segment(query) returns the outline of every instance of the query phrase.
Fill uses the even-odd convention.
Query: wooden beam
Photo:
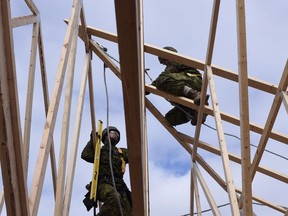
[[[30,10],[34,15],[38,15],[39,13],[39,11],[37,7],[33,1],[31,0],[25,0],[26,3]]]
[[[187,99],[187,98],[174,96],[165,92],[159,90],[155,87],[151,85],[145,84],[145,90],[154,94],[165,98],[169,100],[183,105],[187,107],[198,110],[199,107],[192,102],[192,100]],[[236,117],[224,112],[220,112],[221,118],[221,119],[230,123],[236,125],[240,126],[240,119]],[[288,138],[286,135],[278,133],[274,131],[270,131],[272,132],[269,134],[270,138],[274,139],[285,144],[288,144]],[[252,123],[250,123],[249,127],[251,131],[256,132],[254,133],[262,134],[263,132],[263,127],[260,126]],[[204,113],[213,116],[213,109],[205,105],[204,109]]]
[[[218,100],[216,95],[216,91],[214,83],[212,76],[212,72],[210,68],[209,70],[208,68],[207,73],[209,83],[210,91],[212,102],[212,104],[214,115],[216,127],[217,128],[218,140],[221,152],[221,156],[223,167],[224,172],[227,185],[227,190],[230,202],[231,213],[236,214],[234,215],[239,215],[237,197],[236,198],[235,188],[229,161],[227,147],[225,140],[224,134],[220,112]]]
[[[42,31],[41,23],[40,21],[39,26],[38,46],[39,56],[40,65],[41,75],[42,85],[44,102],[45,112],[45,116],[47,116],[50,103],[49,100],[49,93],[48,88],[46,68],[44,52],[44,46],[43,42]],[[50,152],[50,162],[51,166],[52,178],[54,193],[54,197],[56,197],[56,188],[57,174],[56,163],[55,154],[53,136],[52,138]]]
[[[205,70],[205,66],[204,62],[178,53],[169,53],[162,49],[148,44],[144,44],[144,51],[150,54],[167,58],[189,66],[191,66],[203,71]],[[257,79],[253,77],[248,77],[248,86],[268,93],[275,94],[277,87],[273,84]],[[220,77],[236,82],[238,82],[238,73],[212,64],[211,66],[213,71],[213,74]],[[87,26],[88,34],[108,40],[117,43],[118,41],[117,35],[103,30]]]
[[[39,21],[40,20],[38,15],[26,15],[28,16],[24,16],[12,18],[11,23],[12,28],[14,28],[26,25],[33,24]]]
[[[201,209],[200,196],[198,184],[196,174],[194,167],[195,166],[192,166],[191,171],[191,191],[190,208],[190,215],[194,215],[194,195],[195,193],[195,198],[197,214],[199,216],[201,216]]]
[[[282,91],[281,94],[282,100],[287,113],[288,115],[288,91]]]
[[[203,82],[201,90],[201,102],[198,111],[197,124],[195,130],[195,134],[194,136],[195,138],[193,146],[192,160],[195,161],[197,152],[198,143],[200,136],[201,129],[203,116],[203,110],[204,104],[206,100],[207,90],[208,85],[207,70],[211,70],[211,67],[210,67],[212,59],[213,52],[215,39],[217,23],[219,11],[220,1],[218,0],[214,0],[213,11],[210,24],[210,29],[208,43],[206,55],[206,59],[205,63],[204,72]]]
[[[211,65],[213,52],[214,48],[214,46],[216,34],[217,25],[219,12],[220,4],[220,0],[214,0],[213,8],[212,13],[210,24],[210,27],[209,36],[207,49],[206,56],[205,64],[207,65]]]
[[[78,34],[75,32],[72,39],[68,62],[68,69],[66,85],[66,89],[64,105],[64,109],[62,121],[61,140],[60,144],[59,161],[57,179],[57,184],[56,197],[54,211],[54,215],[60,215],[63,209],[64,195],[65,178],[66,172],[67,155],[68,145],[68,139],[70,124],[70,119],[71,109],[73,84],[74,80],[76,54],[77,48],[77,44]]]
[[[30,55],[28,82],[26,101],[25,119],[24,124],[24,152],[23,154],[25,166],[25,171],[24,173],[27,180],[28,170],[29,161],[30,141],[31,130],[32,114],[32,108],[34,92],[35,76],[36,61],[37,51],[37,47],[39,32],[39,24],[38,22],[34,24],[33,25],[32,40],[30,54]]]
[[[283,182],[284,183],[288,183],[288,176],[277,172],[268,168],[263,166],[259,166],[257,169],[257,171],[273,178]],[[200,148],[209,152],[213,153],[213,154],[221,156],[221,154],[220,149],[214,146],[213,146],[201,141],[199,141],[199,148]],[[191,137],[182,133],[178,132],[178,139],[179,139],[185,142],[193,144],[194,142],[194,138]],[[238,156],[234,154],[229,153],[228,155],[230,160],[239,164],[241,164],[241,158]]]
[[[262,204],[273,209],[282,213],[285,213],[286,210],[287,209],[282,206],[280,206],[274,203],[272,203],[268,201],[256,196],[252,196],[252,199],[260,203],[261,204]],[[241,190],[237,188],[236,187],[236,191],[241,194],[242,192],[242,190]],[[254,213],[253,216],[255,215],[256,216]]]
[[[183,147],[190,155],[192,153],[192,149],[190,145],[186,142],[182,140],[179,138],[177,130],[172,126],[170,124],[164,117],[156,108],[146,97],[146,104],[145,104],[147,108],[157,119],[166,129]]]
[[[68,167],[65,190],[65,196],[63,206],[63,216],[69,216],[71,198],[74,179],[75,167],[77,158],[77,154],[79,142],[79,136],[81,125],[83,111],[83,107],[85,95],[86,86],[87,80],[87,76],[91,59],[91,55],[90,53],[86,53],[85,60],[85,62],[82,74],[82,78],[81,82],[79,95],[77,105],[73,135],[69,163],[69,167]]]
[[[7,215],[29,215],[27,189],[26,180],[24,172],[23,153],[23,144],[19,108],[17,82],[14,51],[13,37],[11,23],[11,18],[10,1],[6,0],[2,0],[0,6],[0,81],[1,83],[0,88],[1,96],[0,100],[1,104],[0,111],[0,140],[1,144],[0,149],[3,186],[5,184],[4,191]]]
[[[1,214],[4,204],[4,191],[2,187],[0,194],[0,214]]]
[[[220,216],[221,214],[213,197],[209,189],[207,184],[206,183],[204,178],[201,173],[199,168],[198,167],[196,162],[193,162],[193,168],[194,166],[195,175],[196,175],[198,180],[202,187],[203,191],[206,196],[208,202],[210,206],[211,210],[215,216]],[[235,210],[236,211],[232,212],[232,215],[237,215],[237,211]]]
[[[288,61],[287,59],[286,63],[277,91],[277,92],[275,96],[268,116],[262,135],[259,142],[258,147],[253,160],[251,170],[252,179],[254,179],[256,172],[256,170],[259,164],[265,149],[267,143],[269,138],[269,134],[270,134],[272,129],[282,102],[281,95],[282,91],[286,91],[287,90],[288,82]]]
[[[38,211],[40,199],[43,187],[45,174],[47,163],[52,141],[52,136],[55,128],[56,118],[58,113],[59,103],[62,91],[63,84],[67,65],[69,51],[70,51],[73,34],[77,35],[78,31],[78,25],[77,21],[79,18],[82,5],[82,0],[74,0],[73,7],[71,11],[71,22],[69,22],[63,46],[59,64],[58,66],[58,70],[54,88],[53,90],[51,103],[49,107],[48,114],[46,120],[40,148],[36,165],[33,179],[30,194],[30,211],[32,216],[36,216]]]
[[[251,166],[250,138],[249,119],[249,103],[248,90],[247,59],[246,36],[246,29],[245,6],[245,0],[236,0],[237,24],[238,54],[239,88],[239,94],[240,116],[240,124],[241,146],[241,158],[242,180],[242,198],[241,203],[243,207],[243,215],[252,215],[252,182],[250,170]]]
[[[144,169],[143,158],[144,160],[143,146],[147,144],[144,142],[145,128],[144,87],[143,46],[142,42],[143,25],[140,21],[142,14],[139,12],[141,1],[115,0],[115,6],[117,26],[119,52],[120,58],[122,85],[124,102],[127,144],[129,153],[129,162],[131,187],[133,204],[133,214],[137,216],[144,215],[148,215],[148,209],[145,209],[147,201],[145,197],[147,197],[145,185],[148,180],[144,173]]]

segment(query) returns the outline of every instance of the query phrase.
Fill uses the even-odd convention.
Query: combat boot
[[[198,116],[198,111],[194,110],[196,111],[192,113],[194,114],[192,114],[190,123],[194,126],[198,125],[197,124]],[[204,124],[208,115],[205,113],[203,113],[202,122],[202,124]],[[206,105],[208,106],[209,105],[208,101],[209,97],[209,95],[207,95],[206,98],[205,106]]]
[[[201,94],[202,93],[193,89],[190,89],[187,95],[187,97],[193,100],[195,104],[199,106],[200,104]],[[209,99],[209,95],[206,95],[205,101],[205,105],[207,105]]]

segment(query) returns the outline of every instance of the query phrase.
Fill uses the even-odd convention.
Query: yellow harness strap
[[[121,171],[124,173],[126,169],[126,164],[123,157],[121,156],[120,156],[122,163],[121,167]],[[117,148],[119,153],[122,154],[123,153],[121,148]]]

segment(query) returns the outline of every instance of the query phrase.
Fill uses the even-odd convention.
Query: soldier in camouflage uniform
[[[125,148],[117,148],[116,145],[120,140],[120,134],[119,130],[115,127],[109,125],[109,133],[107,128],[103,130],[102,135],[102,141],[105,145],[101,147],[99,171],[97,194],[97,200],[103,203],[97,216],[121,216],[120,208],[124,216],[132,216],[132,204],[131,193],[124,182],[123,177],[125,170],[125,166],[128,162],[128,150]],[[94,163],[94,150],[91,136],[90,140],[82,151],[81,158],[88,162]],[[114,191],[113,180],[111,173],[109,155],[109,150],[110,148],[108,135],[110,137],[111,149],[111,155],[115,186],[116,186],[117,191]],[[118,199],[120,199],[121,209],[119,205]],[[87,208],[88,211],[91,210]]]
[[[200,105],[200,99],[201,95],[200,93],[202,85],[202,76],[200,72],[195,68],[180,64],[169,60],[164,58],[158,57],[160,63],[166,65],[165,69],[152,84],[158,89],[169,93],[178,96],[183,96],[193,100],[196,105]],[[165,116],[169,123],[174,126],[186,123],[190,120],[192,125],[196,125],[198,112],[195,110],[184,106],[179,104],[171,104],[176,106],[168,112]],[[171,51],[177,52],[176,48],[170,47],[165,47],[163,48]],[[204,113],[202,123],[206,121],[207,114]],[[209,94],[206,97],[205,105],[208,105]]]

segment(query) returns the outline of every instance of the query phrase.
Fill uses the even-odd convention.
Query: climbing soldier
[[[120,140],[120,132],[117,128],[113,126],[109,126],[102,131],[102,141],[104,145],[101,148],[99,170],[98,184],[97,191],[97,200],[103,203],[97,216],[132,216],[132,204],[131,193],[124,182],[123,177],[125,171],[125,167],[128,162],[128,150],[125,148],[117,148],[116,146]],[[93,163],[94,159],[94,149],[92,139],[92,133],[90,139],[87,144],[84,148],[81,154],[81,158],[88,162]],[[89,203],[89,197],[86,193],[86,197],[83,201],[88,211],[93,207]],[[85,187],[90,191],[90,184]],[[112,164],[113,174],[111,174],[111,166]],[[109,152],[110,148],[112,150]],[[115,188],[114,185],[114,181],[115,183]]]
[[[166,66],[165,70],[159,75],[157,79],[151,83],[158,89],[177,96],[183,96],[187,98],[192,99],[196,105],[200,105],[201,90],[202,84],[202,76],[200,72],[195,68],[180,64],[161,57],[157,57],[160,63]],[[195,126],[197,124],[197,120],[198,112],[195,110],[176,103],[172,103],[175,107],[170,110],[165,116],[169,123],[174,126],[186,123],[190,120],[191,124]],[[163,48],[171,51],[176,52],[178,51],[175,48],[168,46]],[[209,95],[206,95],[205,105],[209,105],[208,104]],[[207,114],[204,113],[202,123],[206,121]]]

